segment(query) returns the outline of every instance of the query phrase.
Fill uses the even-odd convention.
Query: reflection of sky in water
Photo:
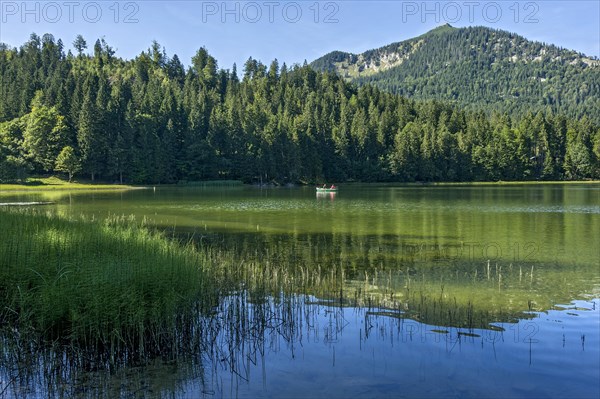
[[[598,327],[600,300],[578,301],[562,311],[556,310],[535,314],[535,318],[514,323],[497,323],[498,330],[464,329],[423,324],[413,320],[390,317],[388,313],[364,309],[328,307],[324,305],[299,305],[296,328],[291,331],[273,320],[259,340],[251,339],[236,348],[247,351],[236,358],[237,375],[232,378],[227,370],[231,363],[222,360],[213,371],[206,371],[206,386],[199,386],[197,381],[191,382],[185,390],[201,396],[201,392],[214,391],[216,395],[235,396],[245,398],[272,397],[323,397],[340,398],[363,397],[510,397],[598,397],[600,391],[597,378],[600,371],[600,333]],[[263,346],[257,353],[252,351],[253,345]]]
[[[211,343],[203,352],[176,364],[155,362],[146,367],[138,367],[113,373],[99,372],[83,373],[74,385],[58,383],[65,394],[83,398],[100,397],[148,397],[199,398],[231,397],[240,398],[369,398],[411,397],[512,398],[522,397],[597,398],[600,394],[598,379],[600,371],[600,299],[576,301],[513,323],[495,323],[493,329],[468,329],[428,324],[401,318],[402,312],[376,308],[367,309],[341,308],[309,296],[268,297],[261,305],[249,305],[240,297],[225,298],[205,326],[211,326],[216,335],[209,334],[207,341]],[[2,393],[8,397],[48,397],[48,382],[41,373],[39,377],[11,384]],[[11,381],[5,370],[0,370],[0,381]]]

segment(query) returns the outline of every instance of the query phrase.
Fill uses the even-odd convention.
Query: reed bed
[[[203,254],[188,246],[182,246],[169,241],[132,219],[113,217],[99,223],[82,220],[66,220],[57,216],[24,210],[16,211],[0,210],[0,321],[5,337],[10,337],[15,344],[29,343],[31,350],[51,344],[73,354],[82,367],[94,369],[114,366],[122,362],[130,364],[144,361],[156,355],[170,359],[188,348],[194,334],[194,320],[204,304],[213,299],[207,281]]]
[[[68,181],[55,176],[45,178],[41,177],[35,178],[28,178],[24,181],[17,184],[10,184],[0,183],[0,191],[7,193],[18,191],[37,191],[44,192],[60,190],[64,191],[67,190],[126,190],[144,188],[139,186],[132,186],[120,184],[99,184],[91,182],[68,182]]]
[[[384,308],[393,310],[405,318],[410,318],[430,324],[472,328],[492,328],[494,322],[510,322],[529,317],[529,311],[542,311],[579,294],[578,286],[561,284],[565,277],[566,270],[541,263],[503,263],[487,261],[441,262],[421,262],[410,259],[390,263],[380,262],[378,257],[366,260],[364,254],[339,256],[339,251],[329,249],[331,241],[298,244],[294,241],[286,245],[286,238],[259,241],[251,237],[240,237],[231,240],[226,237],[203,237],[197,239],[205,243],[212,259],[211,277],[220,281],[217,285],[227,282],[239,291],[248,290],[252,301],[259,301],[261,297],[304,294],[311,295],[331,304],[371,308]],[[582,269],[574,268],[568,272],[574,281],[581,277]]]

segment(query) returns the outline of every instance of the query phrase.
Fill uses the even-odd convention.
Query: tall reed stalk
[[[10,211],[0,210],[0,321],[5,333],[15,339],[40,345],[51,343],[76,352],[83,359],[90,359],[88,367],[101,367],[102,362],[110,366],[122,361],[138,362],[153,356],[173,357],[188,347],[194,333],[194,319],[204,305],[214,299],[207,284],[204,255],[189,246],[183,247],[147,229],[140,223],[132,219],[112,217],[102,223],[79,220],[66,220],[56,216],[28,211]]]

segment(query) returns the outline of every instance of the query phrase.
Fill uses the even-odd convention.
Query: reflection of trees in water
[[[492,321],[509,320],[522,316],[521,311],[550,309],[555,303],[568,303],[573,299],[592,292],[597,270],[593,265],[565,264],[524,259],[508,257],[495,260],[474,256],[474,246],[458,245],[454,248],[442,244],[415,245],[411,240],[382,235],[288,234],[237,234],[202,236],[202,246],[226,252],[236,266],[229,271],[229,280],[260,283],[260,279],[269,278],[272,293],[281,290],[311,294],[323,297],[339,297],[341,291],[346,299],[353,299],[359,306],[368,301],[382,302],[393,309],[400,301],[405,309],[427,302],[432,303],[436,300],[446,307],[461,307],[488,314],[485,318]],[[485,322],[478,327],[485,327]]]
[[[190,380],[198,381],[205,392],[222,391],[217,375],[223,372],[230,373],[241,381],[247,380],[251,369],[264,361],[265,353],[285,350],[292,354],[308,339],[334,344],[347,323],[344,309],[354,309],[354,317],[364,317],[366,328],[360,332],[361,342],[383,334],[392,325],[403,338],[426,325],[437,326],[442,336],[466,340],[496,331],[492,322],[511,322],[532,317],[528,310],[546,310],[558,303],[568,303],[575,297],[591,292],[595,273],[591,268],[545,264],[540,262],[487,262],[476,259],[442,261],[414,252],[395,254],[398,249],[384,236],[336,236],[328,234],[300,236],[282,235],[235,235],[202,237],[201,249],[207,254],[213,292],[206,292],[195,317],[187,319],[185,335],[170,337],[181,341],[169,346],[178,349],[157,359],[141,357],[145,362],[141,368],[129,362],[126,353],[98,353],[58,345],[38,347],[25,337],[5,333],[2,343],[1,390],[14,396],[34,395],[68,397],[113,397],[132,392],[180,392]],[[155,380],[162,381],[156,386],[148,385]],[[116,361],[109,356],[125,357]],[[377,333],[384,322],[386,329]]]

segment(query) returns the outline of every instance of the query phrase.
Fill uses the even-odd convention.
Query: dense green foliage
[[[135,183],[162,183],[236,178],[248,182],[311,182],[327,180],[396,181],[446,181],[598,178],[600,171],[600,131],[589,118],[568,119],[550,112],[528,113],[517,119],[504,114],[466,111],[446,103],[412,101],[368,85],[358,88],[332,73],[318,73],[308,66],[280,66],[276,60],[267,66],[251,58],[245,64],[240,81],[234,64],[233,71],[218,69],[216,60],[203,48],[197,51],[187,71],[175,54],[171,59],[155,41],[150,48],[131,61],[119,59],[104,41],[95,41],[93,56],[84,54],[85,39],[76,39],[77,56],[65,52],[62,42],[47,34],[41,38],[34,34],[20,49],[0,48],[0,180],[21,180],[27,172],[50,173],[54,170],[65,170],[104,180]],[[70,168],[56,158],[69,146],[77,158],[70,157]]]
[[[56,159],[55,169],[59,171],[63,171],[68,173],[69,177],[69,182],[71,182],[74,173],[79,172],[80,168],[79,162],[73,148],[70,146],[65,146],[62,150]]]
[[[95,359],[114,360],[117,355],[132,360],[151,355],[171,355],[178,351],[195,314],[201,293],[207,301],[212,297],[206,290],[203,266],[204,262],[199,253],[191,248],[183,248],[146,229],[131,220],[112,218],[102,223],[71,221],[30,211],[14,211],[0,210],[0,321],[3,337],[12,330],[25,340],[30,337],[32,343],[40,339],[87,352]]]
[[[433,99],[451,101],[463,107],[488,111],[494,110],[521,116],[528,112],[549,111],[573,118],[580,118],[586,115],[596,124],[600,124],[600,61],[576,52],[537,42],[533,42],[513,33],[482,27],[453,28],[447,24],[418,37],[365,52],[359,55],[335,51],[316,60],[310,64],[319,71],[332,71],[360,85],[371,84],[383,90],[415,99]]]

